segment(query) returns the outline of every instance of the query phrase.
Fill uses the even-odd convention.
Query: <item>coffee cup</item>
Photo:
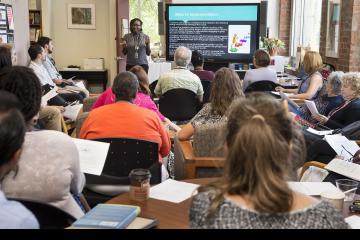
[[[129,194],[131,199],[137,201],[144,201],[148,199],[149,198],[150,190],[150,184],[151,174],[149,170],[145,169],[135,169],[130,172],[129,176],[130,180],[130,190]]]
[[[330,203],[336,208],[340,211],[342,211],[343,207],[344,199],[345,199],[345,195],[343,192],[339,191],[328,191],[326,192],[322,192],[320,195],[322,200],[326,201]]]

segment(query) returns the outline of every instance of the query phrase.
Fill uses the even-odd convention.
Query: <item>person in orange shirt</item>
[[[159,161],[163,163],[162,158],[169,154],[171,147],[171,142],[168,134],[158,116],[152,111],[148,109],[136,106],[132,102],[135,98],[139,85],[136,75],[131,72],[121,72],[114,80],[112,90],[116,97],[116,103],[92,110],[82,127],[80,133],[80,138],[85,139],[112,138],[116,137],[123,138],[132,138],[150,141],[158,143],[159,151]]]

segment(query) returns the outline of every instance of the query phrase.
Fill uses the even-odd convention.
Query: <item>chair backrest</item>
[[[169,119],[173,121],[184,121],[189,120],[196,115],[199,110],[199,105],[200,107],[199,101],[195,93],[187,89],[177,88],[179,89],[173,89],[168,91],[161,96],[159,100],[159,109],[162,114]]]
[[[150,84],[149,87],[151,93],[151,97],[152,99],[156,97],[155,92],[154,93],[157,84],[158,82],[158,80],[156,80]]]
[[[193,147],[194,155],[197,157],[224,157],[224,151],[223,147],[224,143],[224,131],[226,127],[226,121],[222,121],[218,123],[211,123],[203,124],[195,126],[194,133]]]
[[[263,80],[265,81],[258,81],[251,84],[245,89],[245,93],[248,93],[257,91],[262,92],[275,91],[275,88],[280,85],[268,80]]]
[[[161,164],[159,163],[158,150],[158,144],[153,142],[143,140],[124,138],[104,138],[102,139],[95,139],[93,140],[110,143],[110,146],[103,170],[101,176],[97,176],[89,174],[85,174],[87,184],[122,185],[129,185],[129,174],[131,170],[138,168],[150,169],[151,175],[151,184],[161,183]]]
[[[205,103],[209,102],[211,92],[212,82],[208,80],[201,80],[202,85],[204,93],[203,98],[203,103]]]
[[[41,229],[63,229],[69,227],[76,219],[68,213],[54,206],[36,201],[23,199],[11,198],[10,200],[18,201],[23,204],[26,208],[32,212],[37,219],[39,223]]]

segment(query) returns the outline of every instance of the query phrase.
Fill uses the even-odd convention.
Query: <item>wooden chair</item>
[[[185,175],[185,179],[192,179],[197,178],[196,173],[199,168],[221,168],[223,167],[225,162],[225,158],[223,157],[196,157],[194,154],[192,143],[189,141],[179,141],[180,147],[182,151],[185,160],[184,165]]]

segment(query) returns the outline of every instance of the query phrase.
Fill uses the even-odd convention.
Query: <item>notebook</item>
[[[123,229],[127,228],[129,224],[133,222],[140,212],[140,207],[131,205],[111,204],[99,204],[96,206],[83,216],[72,224],[73,227],[82,228],[95,228],[116,229]]]

